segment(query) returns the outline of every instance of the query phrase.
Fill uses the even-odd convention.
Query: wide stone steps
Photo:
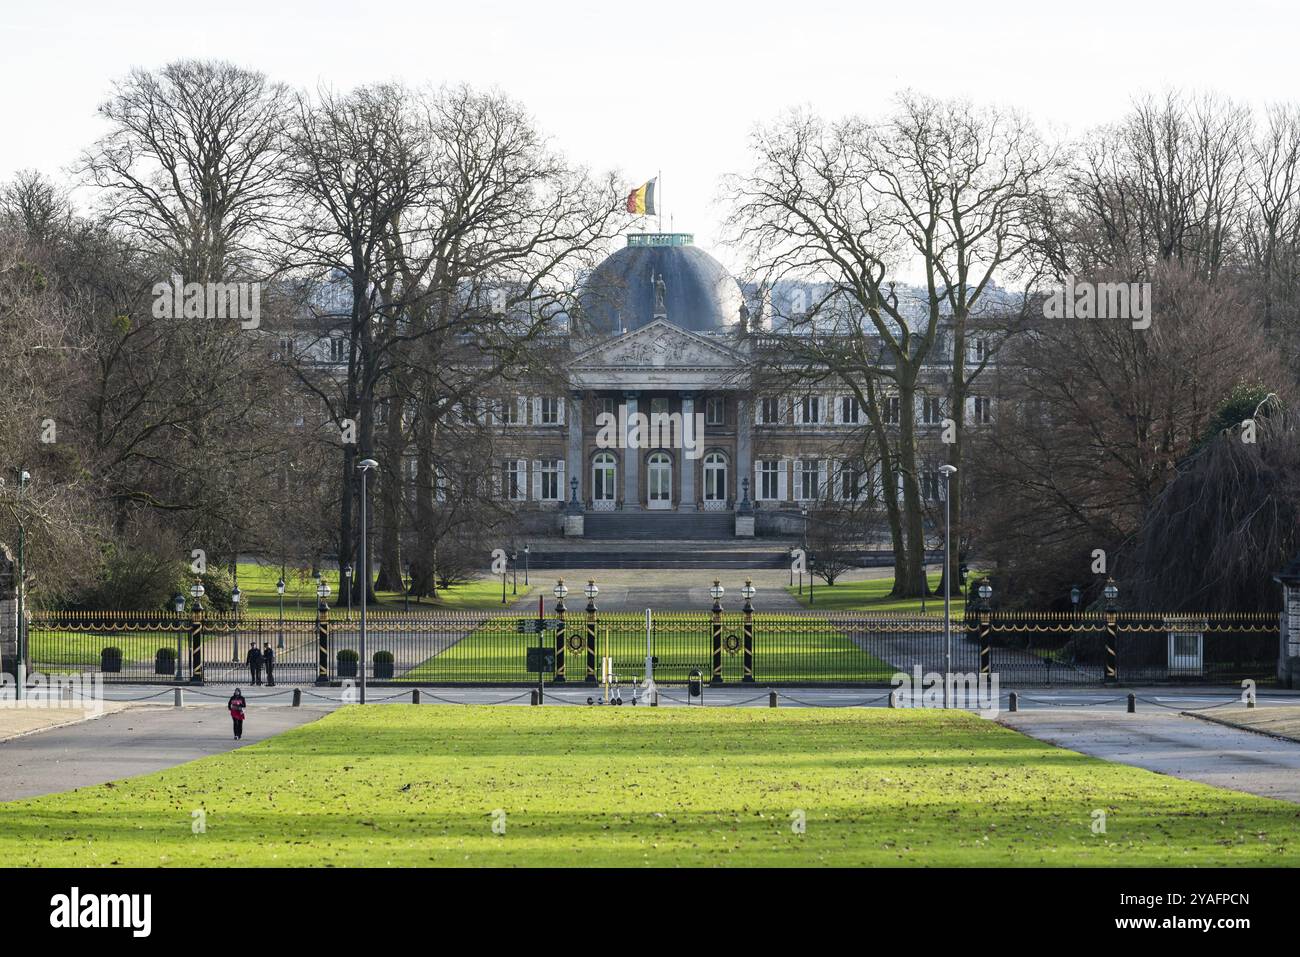
[[[735,521],[733,512],[693,512],[587,512],[585,518],[585,539],[646,540],[735,540]]]

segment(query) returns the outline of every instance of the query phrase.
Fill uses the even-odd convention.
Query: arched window
[[[726,455],[718,451],[706,453],[703,464],[704,501],[726,502],[728,496],[728,468]]]
[[[672,460],[668,454],[661,452],[650,454],[647,460],[647,504],[649,509],[670,509],[672,505]]]
[[[614,454],[610,452],[600,452],[593,458],[592,469],[592,498],[594,502],[613,502],[616,498],[617,463]]]

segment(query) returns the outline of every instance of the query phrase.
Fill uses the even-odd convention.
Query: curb
[[[1223,719],[1197,713],[1182,711],[1180,715],[1215,724],[1220,726],[1255,734],[1296,745],[1300,745],[1300,738],[1292,737],[1264,729],[1255,728],[1231,722]]]

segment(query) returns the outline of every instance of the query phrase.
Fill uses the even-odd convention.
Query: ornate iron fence
[[[28,626],[30,667],[43,673],[101,672],[105,681],[251,684],[256,678],[247,662],[249,650],[271,648],[275,665],[260,678],[280,684],[332,683],[359,678],[363,666],[369,682],[441,685],[532,685],[537,677],[526,667],[529,648],[553,649],[556,669],[545,676],[548,683],[596,683],[607,659],[614,675],[624,682],[643,679],[648,657],[659,683],[684,684],[694,672],[713,684],[802,685],[888,685],[895,674],[942,673],[948,665],[943,617],[849,612],[775,614],[734,612],[637,615],[575,612],[538,618],[487,612],[375,612],[368,617],[363,657],[359,617],[332,612],[312,618],[235,618],[228,615],[183,616],[128,613],[36,613]],[[1279,619],[1272,614],[1102,613],[1084,615],[974,612],[952,620],[951,667],[954,672],[996,674],[1001,686],[1229,682],[1251,679],[1263,685],[1276,679]]]

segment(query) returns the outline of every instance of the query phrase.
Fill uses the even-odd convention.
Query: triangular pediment
[[[569,363],[570,370],[699,369],[735,369],[745,364],[747,360],[739,351],[705,336],[685,330],[663,319],[657,319],[643,327],[596,344],[575,356]]]

